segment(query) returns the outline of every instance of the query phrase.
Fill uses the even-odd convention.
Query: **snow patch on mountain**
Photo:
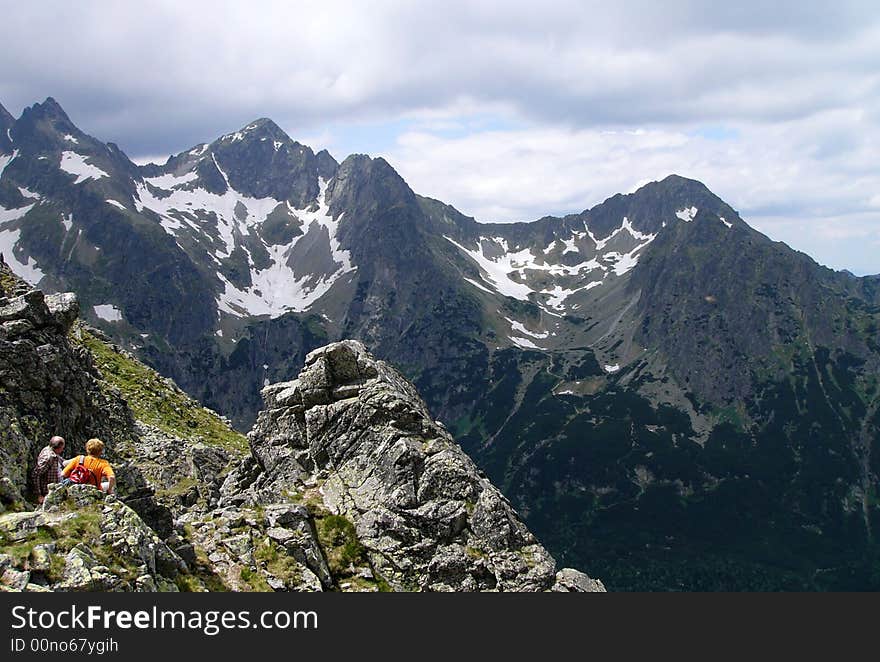
[[[23,207],[7,209],[0,204],[0,225],[17,220],[27,214],[34,206],[34,203]]]
[[[19,240],[21,228],[10,229],[0,229],[0,252],[8,265],[15,274],[33,285],[37,285],[45,275],[38,267],[35,260],[28,255],[23,263],[15,253],[14,249]],[[29,210],[33,205],[13,211],[23,214],[23,210]],[[1,210],[0,212],[0,223],[4,222]]]
[[[579,250],[575,244],[577,238],[573,237],[573,238],[566,240],[560,242],[564,245],[563,255],[564,255],[570,252],[579,252]]]
[[[697,207],[691,206],[691,207],[683,209],[676,211],[676,216],[683,221],[687,222],[691,222],[695,217],[698,211]]]
[[[493,285],[497,292],[503,295],[526,301],[533,290],[526,285],[510,278],[509,274],[515,270],[523,267],[528,260],[527,255],[533,258],[531,252],[527,250],[512,253],[506,252],[496,259],[492,259],[485,257],[482,250],[470,250],[449,237],[445,235],[446,239],[473,259],[485,274],[484,278]],[[489,241],[498,241],[507,251],[507,240],[490,239]],[[481,237],[481,243],[486,240]]]
[[[60,168],[64,171],[77,177],[75,184],[79,184],[91,179],[98,179],[106,177],[111,177],[106,172],[86,161],[86,157],[75,152],[70,151],[66,151],[61,154]]]
[[[299,312],[306,310],[325,294],[340,277],[355,270],[348,251],[341,249],[337,236],[338,227],[342,217],[333,219],[326,199],[327,181],[319,179],[319,192],[316,209],[290,210],[301,220],[306,231],[316,225],[326,230],[329,241],[328,249],[337,268],[331,273],[298,275],[290,263],[290,257],[297,243],[305,234],[297,237],[288,245],[265,246],[270,258],[270,266],[264,269],[251,271],[251,286],[241,290],[218,272],[218,277],[225,288],[218,298],[218,306],[221,311],[237,316],[252,315],[268,315],[274,318],[290,311]]]
[[[559,311],[565,310],[564,301],[574,294],[581,291],[588,291],[603,284],[604,280],[599,280],[590,282],[583,286],[574,288],[567,289],[557,285],[553,289],[541,291],[542,294],[548,295],[547,305]]]
[[[115,200],[111,199],[106,199],[105,202],[110,205],[114,206],[124,211],[126,210],[125,206],[119,202]]]
[[[656,238],[656,234],[647,234],[636,229],[626,216],[622,218],[621,225],[604,238],[597,240],[585,223],[583,231],[574,231],[569,238],[555,237],[545,248],[537,248],[537,255],[529,247],[513,251],[504,237],[479,237],[474,248],[468,248],[446,235],[447,240],[477,263],[484,281],[500,294],[527,301],[531,293],[543,295],[545,310],[563,311],[565,300],[577,292],[590,290],[603,284],[610,273],[621,276],[629,272],[637,265],[640,252]],[[573,265],[554,263],[551,254],[561,250],[563,256],[573,254],[583,255],[584,259]],[[597,254],[587,259],[585,245],[577,242],[588,237],[595,245]],[[615,243],[619,250],[600,253],[609,243],[622,234],[626,235]],[[467,278],[471,284],[486,290],[479,283]],[[551,284],[547,283],[548,277],[552,278]]]
[[[493,292],[482,285],[471,279],[465,277],[464,280],[472,285],[485,292],[490,294],[494,294]]]
[[[330,182],[319,177],[319,193],[317,199],[318,207],[314,211],[310,210],[311,206],[301,210],[293,209],[288,201],[288,207],[296,216],[302,220],[304,228],[309,228],[313,223],[327,229],[329,237],[331,254],[334,261],[341,266],[341,270],[336,273],[340,275],[354,270],[349,252],[342,249],[337,237],[339,226],[345,213],[334,219],[329,210],[329,205],[326,199],[326,191]]]
[[[596,245],[596,251],[598,252],[605,248],[607,244],[622,232],[626,232],[634,239],[642,241],[650,241],[654,239],[656,235],[647,235],[635,229],[632,225],[627,217],[623,217],[620,227],[616,228],[612,233],[603,239],[597,240],[587,228],[587,233]]]
[[[339,277],[354,270],[349,252],[342,249],[338,239],[338,229],[343,217],[333,218],[326,200],[328,182],[319,177],[319,194],[315,202],[302,209],[295,209],[288,201],[271,198],[254,198],[234,190],[216,155],[211,154],[212,161],[226,184],[226,190],[220,195],[190,184],[199,179],[195,170],[182,174],[165,174],[148,178],[136,185],[137,195],[135,202],[139,212],[148,209],[157,214],[163,228],[176,239],[185,234],[196,237],[218,265],[239,247],[247,254],[249,264],[253,264],[247,244],[241,241],[245,237],[261,242],[269,256],[269,266],[262,269],[251,268],[250,277],[251,285],[243,289],[236,286],[218,270],[217,276],[223,289],[218,296],[218,306],[221,311],[237,316],[258,315],[280,316],[288,311],[304,311],[326,293]],[[331,273],[297,274],[291,260],[295,246],[311,229],[326,232],[324,240],[319,240],[309,251],[326,250],[336,267]],[[282,212],[299,221],[303,232],[286,245],[267,245],[257,230],[274,211]]]
[[[550,336],[549,332],[534,332],[529,330],[521,323],[511,319],[504,317],[507,322],[511,324],[512,330],[521,334],[530,336],[537,339],[543,339]]]
[[[175,238],[184,224],[201,233],[211,229],[203,218],[213,215],[215,229],[224,248],[216,252],[217,257],[226,258],[230,256],[235,247],[235,232],[245,235],[250,234],[250,228],[265,221],[266,217],[283,202],[272,198],[256,199],[239,193],[230,187],[220,196],[200,188],[187,190],[178,187],[196,178],[189,175],[177,177],[167,175],[147,179],[144,184],[137,185],[138,210],[149,209],[160,216],[162,227]],[[241,220],[236,214],[236,208],[246,210],[246,216]],[[147,183],[166,194],[155,194],[147,187]],[[169,187],[159,186],[160,181]],[[220,171],[226,179],[226,174]]]
[[[543,250],[545,256],[552,252],[558,244],[562,244],[561,240],[555,239]]]
[[[173,190],[197,179],[199,174],[194,170],[181,175],[177,175],[172,173],[146,178],[144,181],[157,188],[167,190]]]
[[[542,350],[543,349],[527,339],[510,336],[509,339],[517,346],[521,348],[530,349]]]
[[[122,311],[112,304],[101,304],[93,306],[94,311],[96,316],[105,321],[112,322],[117,322],[122,320]]]
[[[0,177],[2,177],[3,173],[8,165],[19,155],[19,150],[13,150],[11,155],[0,154]]]
[[[617,276],[621,276],[632,270],[638,263],[638,253],[648,245],[656,238],[656,234],[649,234],[643,233],[634,228],[626,216],[624,217],[620,227],[616,229],[606,238],[597,243],[597,249],[603,248],[609,241],[622,232],[626,232],[639,243],[627,252],[610,251],[600,256],[603,262],[610,263],[610,267]]]

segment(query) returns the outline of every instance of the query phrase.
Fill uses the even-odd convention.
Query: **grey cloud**
[[[272,3],[257,5],[202,3],[49,3],[28,5],[5,3],[5,55],[0,65],[0,99],[13,111],[50,95],[56,97],[83,127],[133,153],[180,150],[261,116],[270,116],[292,133],[315,133],[324,124],[449,107],[466,100],[473,104],[501,105],[529,121],[563,123],[573,127],[735,121],[779,122],[835,107],[876,102],[876,63],[880,54],[879,11],[870,3],[728,3],[678,2],[582,3],[448,2],[441,13],[428,4],[370,3]]]

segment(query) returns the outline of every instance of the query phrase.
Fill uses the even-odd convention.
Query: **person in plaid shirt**
[[[34,490],[38,498],[38,502],[42,504],[48,492],[48,484],[59,482],[64,461],[61,456],[65,446],[65,440],[59,436],[53,436],[46,447],[39,453],[33,473]]]

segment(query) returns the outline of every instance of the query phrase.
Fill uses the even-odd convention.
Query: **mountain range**
[[[880,279],[833,271],[756,231],[702,183],[674,175],[576,214],[511,224],[478,223],[445,203],[416,194],[384,159],[355,154],[338,163],[327,151],[313,152],[265,118],[172,157],[163,165],[136,166],[118,147],[83,134],[51,97],[14,118],[0,106],[0,251],[15,273],[47,291],[76,291],[85,319],[245,431],[261,409],[260,388],[296,376],[310,351],[335,340],[357,339],[413,381],[433,412],[506,495],[552,554],[566,564],[590,569],[611,589],[843,589],[880,587],[878,483],[880,472]]]

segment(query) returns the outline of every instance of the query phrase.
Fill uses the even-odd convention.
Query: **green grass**
[[[240,571],[241,580],[254,592],[272,592],[273,590],[268,584],[264,577],[258,572],[246,567],[242,567]]]
[[[300,567],[294,558],[289,555],[272,540],[266,540],[255,549],[254,556],[255,560],[263,565],[268,572],[286,583],[298,583],[301,579]]]
[[[467,546],[465,550],[467,555],[471,558],[476,560],[488,558],[488,555],[482,550],[469,546]]]
[[[376,579],[369,579],[362,577],[352,577],[345,580],[354,588],[364,592],[393,592],[393,590],[389,584],[382,578]]]
[[[118,352],[83,329],[82,334],[82,344],[90,350],[98,367],[107,383],[120,391],[137,419],[162,430],[171,435],[184,438],[201,437],[205,443],[216,445],[237,454],[244,454],[248,449],[246,437],[231,428],[218,417],[181,392],[169,386],[161,375],[141,363]]]
[[[30,558],[34,548],[39,545],[53,542],[54,538],[49,530],[42,528],[36,532],[36,534],[23,542],[12,544],[4,532],[0,537],[0,553],[8,555],[13,558],[13,563],[19,567],[23,567]]]
[[[177,582],[178,589],[185,592],[193,592],[193,587],[201,584],[210,592],[228,592],[231,590],[212,569],[212,565],[203,547],[194,543],[194,533],[191,525],[184,524],[185,538],[193,543],[196,555],[196,563],[190,569],[193,578],[182,579]]]
[[[316,519],[316,525],[319,541],[324,550],[330,570],[335,578],[350,576],[349,568],[353,565],[367,565],[366,551],[358,540],[353,523],[343,516],[330,514]]]
[[[175,579],[175,583],[179,591],[183,593],[188,593],[203,592],[207,589],[195,574],[179,574]]]

